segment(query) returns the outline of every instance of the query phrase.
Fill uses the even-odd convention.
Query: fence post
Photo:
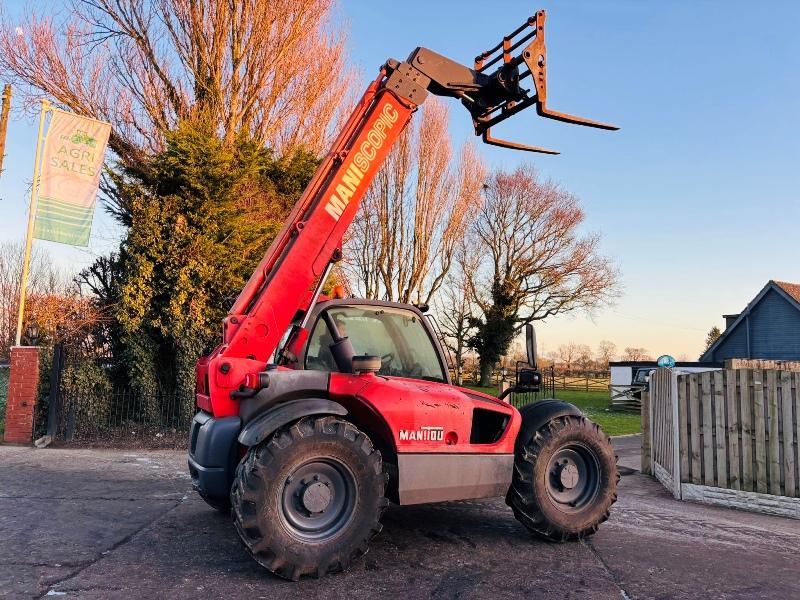
[[[46,435],[54,438],[57,432],[58,416],[58,404],[60,397],[60,390],[61,374],[63,358],[63,344],[59,343],[54,346],[53,353],[52,369],[50,379],[50,387],[48,403],[48,413],[47,430]]]
[[[651,462],[651,447],[652,441],[650,409],[650,392],[646,390],[642,392],[641,400],[642,404],[641,413],[641,428],[642,432],[641,445],[641,471],[643,474],[652,475]]]
[[[510,382],[507,381],[503,378],[502,377],[498,383],[498,395],[503,393],[504,391],[510,387]],[[508,403],[512,403],[513,398],[508,398]]]

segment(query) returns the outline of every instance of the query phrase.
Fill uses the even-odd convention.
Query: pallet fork
[[[492,127],[535,104],[539,116],[567,123],[608,130],[618,130],[616,126],[553,110],[547,107],[547,52],[545,44],[545,10],[540,10],[509,34],[503,37],[501,42],[476,57],[473,70],[425,48],[417,48],[406,61],[434,84],[434,94],[459,98],[471,114],[475,131],[485,143],[513,149],[559,155],[558,151],[496,138],[490,133]],[[532,94],[520,85],[530,76],[536,91]],[[496,66],[493,72],[488,68]]]

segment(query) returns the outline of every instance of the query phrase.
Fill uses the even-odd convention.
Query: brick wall
[[[11,348],[11,362],[8,389],[4,438],[5,442],[27,444],[32,442],[34,409],[37,397],[37,391],[39,376],[39,356],[37,347],[16,346]]]

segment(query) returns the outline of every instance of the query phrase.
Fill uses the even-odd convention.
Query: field
[[[585,391],[563,390],[556,389],[555,396],[559,399],[572,403],[579,407],[589,419],[599,424],[607,435],[613,436],[640,433],[641,422],[639,413],[608,409],[609,399],[608,391]],[[497,387],[486,388],[471,386],[466,387],[492,395],[497,395]]]

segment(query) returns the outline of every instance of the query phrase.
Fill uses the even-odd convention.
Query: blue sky
[[[387,57],[404,58],[420,44],[466,63],[539,8],[547,8],[548,98],[551,108],[621,125],[619,132],[607,132],[541,120],[530,110],[498,127],[496,134],[563,151],[559,157],[534,155],[481,146],[481,152],[491,166],[511,167],[522,161],[533,161],[543,176],[557,181],[580,197],[587,212],[586,229],[601,233],[603,251],[614,259],[621,272],[624,291],[616,306],[590,317],[583,315],[553,319],[541,326],[539,339],[546,352],[570,340],[595,346],[600,339],[612,339],[619,347],[644,346],[652,353],[697,356],[709,327],[723,324],[720,314],[740,311],[769,278],[800,282],[800,265],[792,250],[800,216],[800,122],[797,111],[800,88],[800,3],[780,2],[759,3],[694,1],[634,1],[488,2],[407,0],[401,3],[342,0],[339,12],[349,28],[351,57],[367,82]],[[0,184],[0,239],[17,239],[23,236],[36,133],[31,119],[17,115],[10,124],[5,169]],[[97,216],[90,250],[77,250],[40,241],[64,266],[85,263],[114,246],[119,231],[107,216]],[[455,102],[451,109],[454,144],[472,136],[470,120]],[[13,11],[21,3],[5,2]]]

